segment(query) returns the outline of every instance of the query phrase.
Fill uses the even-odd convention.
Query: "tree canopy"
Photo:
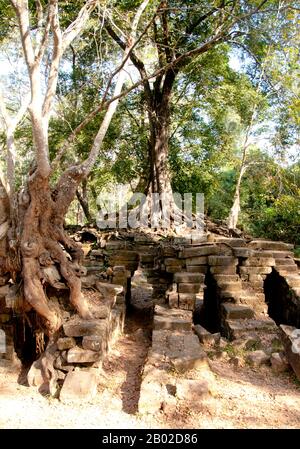
[[[39,67],[41,93],[50,92],[48,133],[49,162],[56,161],[51,172],[51,184],[55,184],[69,167],[92,159],[87,180],[81,180],[67,216],[67,222],[94,220],[97,212],[96,197],[111,183],[129,184],[132,191],[167,190],[205,194],[205,212],[215,220],[226,220],[230,212],[239,176],[243,167],[239,193],[240,207],[238,226],[254,235],[289,240],[299,244],[299,2],[295,1],[147,1],[41,1],[1,2],[0,52],[3,71],[1,77],[1,154],[2,180],[9,169],[10,189],[17,191],[24,183],[33,161],[36,157],[34,131],[28,110],[31,78],[27,74],[28,56],[20,39],[20,16],[16,4],[28,7],[29,25],[33,49],[42,51]],[[94,142],[114,96],[122,64],[126,66],[126,75],[117,94],[121,99],[99,144]],[[60,31],[66,40],[56,61],[55,46],[59,37],[55,21],[59,22]],[[143,2],[144,5],[133,35],[133,21]],[[58,78],[49,88],[49,81],[57,69]],[[13,137],[13,148],[7,148],[11,133]]]

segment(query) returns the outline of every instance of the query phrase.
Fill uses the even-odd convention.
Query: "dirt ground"
[[[183,403],[178,409],[161,411],[153,416],[146,415],[142,416],[138,413],[138,402],[140,390],[141,372],[150,342],[150,332],[148,322],[129,318],[124,335],[114,346],[103,366],[103,373],[96,398],[90,403],[74,405],[66,405],[50,397],[43,397],[35,390],[24,385],[24,376],[9,371],[5,368],[0,368],[0,428],[14,429],[51,428],[59,429],[64,428],[128,429],[143,428],[290,428],[300,428],[300,383],[296,381],[292,372],[275,375],[269,366],[253,369],[248,366],[234,368],[227,360],[211,360],[213,384],[212,396],[208,399],[190,404]]]

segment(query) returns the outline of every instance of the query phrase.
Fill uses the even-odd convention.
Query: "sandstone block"
[[[243,261],[242,264],[244,266],[261,267],[265,267],[270,266],[268,267],[275,266],[275,259],[272,257],[250,257]]]
[[[193,328],[194,331],[198,337],[201,343],[208,346],[214,345],[216,343],[214,335],[209,332],[203,327],[200,325],[194,325]]]
[[[181,293],[197,293],[201,291],[201,285],[199,284],[184,283],[180,283],[179,285],[178,283],[178,292]]]
[[[265,353],[265,352],[261,350],[257,350],[252,352],[247,356],[247,359],[248,363],[255,367],[262,366],[260,365],[268,364],[270,360],[270,356]]]
[[[187,248],[183,248],[185,249],[180,253],[180,257],[186,258],[207,256],[210,255],[220,254],[220,249],[217,245],[213,244],[209,245],[202,245],[197,247],[195,246]]]
[[[154,321],[153,319],[154,326],[154,330],[184,330],[188,331],[191,330],[192,324],[191,320],[184,319],[179,317],[166,316],[162,316],[156,315],[158,316],[154,316]]]
[[[59,350],[63,350],[70,349],[76,346],[76,342],[74,338],[72,337],[61,337],[63,338],[59,338],[57,342],[57,346]]]
[[[191,257],[186,259],[186,265],[189,266],[198,266],[207,265],[208,259],[208,257],[206,256],[201,256],[197,257]]]
[[[107,321],[103,319],[95,320],[84,320],[76,317],[75,319],[72,319],[63,325],[64,332],[66,336],[71,337],[89,336],[94,335],[102,336],[106,334],[108,326]]]
[[[284,325],[280,325],[281,332],[285,349],[285,353],[286,357],[297,377],[300,381],[300,330],[292,326]]]
[[[249,307],[242,305],[235,304],[229,303],[223,303],[221,305],[223,313],[227,319],[240,319],[253,318],[254,314],[254,311]]]
[[[294,245],[278,241],[272,241],[260,239],[256,239],[258,240],[252,240],[248,245],[249,247],[257,249],[273,250],[277,251],[278,250],[293,250],[294,246]]]
[[[235,257],[247,258],[253,255],[253,250],[250,249],[245,247],[240,248],[236,247],[238,248],[234,248],[233,253]]]
[[[62,388],[60,394],[60,400],[65,403],[74,402],[90,401],[94,398],[97,392],[97,379],[96,374],[91,372],[85,371],[74,371],[68,373],[66,377]]]
[[[197,273],[203,273],[203,274],[207,273],[208,269],[208,266],[206,265],[187,265],[186,270],[188,271],[186,272]]]
[[[241,274],[250,274],[248,275],[256,274],[260,274],[260,275],[264,274],[268,274],[272,272],[272,268],[271,266],[263,267],[257,267],[247,266],[238,267]]]
[[[289,364],[287,360],[287,359],[283,353],[273,353],[270,360],[271,362],[272,370],[276,373],[281,373],[289,370]]]
[[[203,282],[205,277],[203,274],[197,273],[186,273],[182,272],[180,273],[175,273],[174,278],[174,282],[177,283],[201,283]]]
[[[189,310],[193,311],[195,308],[196,295],[195,294],[183,293],[179,293],[179,307],[180,309]]]
[[[95,362],[100,360],[100,354],[97,352],[91,350],[85,349],[83,349],[79,347],[74,347],[69,350],[67,354],[67,362],[70,363],[86,363]]]
[[[103,337],[97,336],[85,336],[84,338],[83,336],[82,345],[83,349],[91,350],[94,351],[98,352],[102,352],[104,351],[106,347],[106,343]]]
[[[237,267],[234,265],[227,265],[229,266],[223,265],[219,265],[221,266],[211,266],[209,269],[209,271],[213,274],[236,274]]]

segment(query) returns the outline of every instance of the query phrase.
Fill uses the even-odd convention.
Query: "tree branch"
[[[18,19],[19,23],[19,27],[24,54],[26,62],[29,68],[32,68],[34,61],[34,51],[31,38],[30,31],[29,13],[28,2],[27,0],[11,0],[12,5],[16,12]]]
[[[63,33],[62,36],[62,51],[63,53],[70,44],[78,35],[81,31],[88,20],[92,11],[93,11],[97,4],[97,0],[88,0],[84,6],[83,6],[78,14],[77,18],[73,21]]]
[[[58,15],[58,0],[51,0],[50,3],[51,12],[50,13],[50,25],[53,35],[53,51],[51,64],[48,82],[42,110],[43,117],[49,118],[49,114],[51,110],[52,101],[55,95],[56,91],[58,76],[58,70],[61,57],[62,53],[62,33],[60,27]]]
[[[95,163],[107,131],[118,104],[118,100],[115,100],[109,104],[109,105],[98,132],[95,138],[89,155],[87,159],[83,162],[82,166],[85,172],[85,177],[89,174],[93,167]],[[129,60],[129,55],[131,54],[133,46],[136,45],[136,37],[138,24],[140,20],[142,14],[146,8],[150,0],[144,0],[139,7],[135,15],[134,19],[132,23],[130,35],[124,53],[122,63],[125,59],[125,63],[123,69],[119,73],[117,81],[115,86],[114,93],[115,97],[120,94],[127,75],[126,70]]]
[[[113,30],[107,22],[108,27],[117,40],[119,45],[124,51],[123,59],[120,65],[111,75],[108,81],[99,106],[89,113],[86,117],[73,131],[60,148],[52,163],[52,170],[56,169],[61,158],[70,145],[73,143],[76,137],[89,122],[100,112],[108,108],[110,104],[119,99],[141,84],[142,82],[137,83],[123,95],[118,94],[113,96],[110,100],[106,101],[107,96],[113,80],[116,75],[123,69],[125,72],[127,62],[134,50],[153,22],[155,15],[141,34],[129,48],[125,55],[126,45]],[[143,5],[149,1],[142,2],[142,4],[133,21],[131,37],[128,40],[128,42],[133,42],[133,34],[136,29]],[[150,85],[148,83],[150,95],[151,95]],[[146,81],[150,78],[146,76]]]
[[[3,96],[0,89],[0,111],[4,120],[6,131],[6,176],[2,178],[5,182],[6,189],[11,200],[14,192],[15,176],[15,164],[16,156],[15,141],[14,137],[15,131],[18,125],[24,116],[27,110],[30,100],[30,94],[26,95],[15,117],[11,117],[7,110]]]

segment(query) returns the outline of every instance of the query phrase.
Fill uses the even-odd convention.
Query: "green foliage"
[[[225,220],[230,210],[241,161],[242,145],[256,107],[257,112],[251,136],[254,142],[249,149],[246,172],[241,187],[241,205],[240,226],[246,231],[256,236],[290,241],[299,246],[300,182],[299,155],[295,149],[299,142],[300,116],[299,87],[299,34],[296,10],[284,9],[277,18],[278,1],[268,0],[268,14],[258,14],[237,24],[232,35],[231,42],[223,43],[190,60],[178,76],[172,92],[170,133],[169,164],[174,192],[204,192],[206,213],[214,219]],[[52,160],[69,135],[100,102],[109,76],[121,60],[121,52],[99,25],[102,20],[97,9],[92,15],[88,27],[65,54],[60,68],[57,98],[49,132],[50,156]],[[149,173],[149,120],[142,86],[122,99],[106,136],[103,147],[88,182],[88,197],[92,214],[97,212],[96,197],[108,184],[117,183],[130,184],[133,189],[144,191]],[[206,21],[194,21],[224,2],[197,0],[180,1],[170,0],[167,4],[168,33],[171,47],[177,54],[195,49],[211,37],[216,24],[216,14],[208,15]],[[86,125],[64,154],[58,171],[53,178],[54,182],[67,165],[86,158],[104,115],[104,110]],[[0,0],[0,43],[3,53],[8,52],[10,57],[19,58],[20,47],[14,46],[18,35],[16,16],[9,2]],[[29,119],[20,124],[15,135],[17,150],[17,188],[24,180],[33,157],[33,144]],[[142,0],[124,0],[107,2],[103,0],[99,4],[106,7],[116,26],[128,34],[130,21]],[[137,55],[144,59],[149,73],[159,66],[157,50],[153,40],[153,27],[149,27],[136,49]],[[61,28],[65,29],[74,19],[85,0],[59,2]],[[10,112],[14,113],[18,108],[18,101],[13,101],[8,94],[19,90],[19,84],[12,73],[5,81]],[[244,14],[259,4],[259,0],[231,2],[234,17]],[[159,1],[151,2],[141,21],[139,33],[148,24]],[[68,217],[69,222],[76,222],[79,214],[76,200]],[[36,27],[35,0],[30,0],[31,26]],[[240,68],[232,68],[231,61],[233,55],[241,60]],[[288,160],[286,154],[292,147],[295,161]],[[261,64],[265,65],[265,75],[260,84]],[[1,147],[5,147],[5,132],[1,130]],[[162,29],[157,19],[158,35],[162,38]],[[135,82],[137,73],[130,69],[130,75]],[[112,94],[115,83],[114,79],[107,94]],[[51,55],[51,44],[46,53],[46,59]],[[3,152],[0,159],[4,167],[5,156]],[[48,1],[41,2],[46,9]]]

